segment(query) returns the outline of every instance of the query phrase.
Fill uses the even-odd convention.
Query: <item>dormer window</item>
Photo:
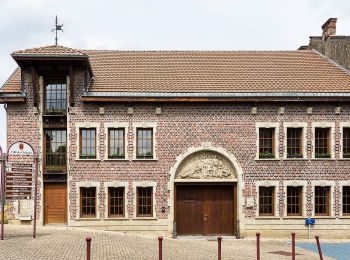
[[[67,105],[67,88],[66,79],[64,78],[48,78],[46,79],[45,80],[45,114],[64,114],[66,113]]]

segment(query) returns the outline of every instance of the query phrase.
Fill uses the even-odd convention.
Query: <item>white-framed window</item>
[[[285,149],[284,150],[284,154],[283,158],[286,159],[303,159],[307,158],[307,123],[301,122],[284,122],[284,145]]]
[[[278,159],[279,157],[279,123],[259,122],[260,123],[256,123],[256,127],[257,139],[256,143],[257,145],[256,159]]]
[[[307,185],[307,181],[302,181],[292,180],[290,181],[284,181],[284,190],[285,194],[284,201],[285,206],[284,209],[284,216],[287,217],[302,217],[306,216],[306,205],[307,199],[306,195]]]
[[[134,144],[133,151],[133,160],[148,160],[157,159],[156,152],[156,137],[157,123],[155,122],[142,122],[140,123],[133,123]]]
[[[104,184],[105,198],[105,218],[128,218],[129,213],[128,212],[128,183],[126,182],[105,182]]]
[[[77,184],[76,182],[77,192],[77,207],[78,211],[77,219],[91,218],[98,219],[100,216],[98,208],[99,208],[99,187],[100,183],[98,182],[78,182]]]
[[[257,214],[255,214],[259,217],[274,217],[278,216],[278,200],[279,202],[278,194],[279,182],[277,181],[259,181],[256,183],[257,195]]]
[[[334,146],[335,148],[335,137],[334,135],[335,123],[329,122],[313,122],[312,125],[313,138],[312,139],[312,158],[317,159],[334,159],[335,157]]]
[[[76,132],[77,136],[76,145],[76,160],[100,160],[100,123],[76,123]]]
[[[313,200],[313,216],[316,217],[334,217],[335,214],[334,209],[334,198],[335,182],[333,181],[313,181],[312,184]]]
[[[340,145],[339,154],[340,152],[340,158],[343,159],[350,159],[350,122],[340,122],[340,139],[341,139],[339,143]]]
[[[133,184],[134,202],[133,204],[134,208],[134,215],[133,213],[134,218],[155,218],[156,216],[156,193],[157,183],[155,182],[134,182]]]
[[[128,151],[128,128],[129,124],[126,122],[115,122],[111,123],[104,123],[105,137],[105,147],[104,160],[128,160],[129,156]]]
[[[350,217],[350,181],[340,181],[339,184],[339,193],[341,200],[340,207],[340,216],[345,217]]]

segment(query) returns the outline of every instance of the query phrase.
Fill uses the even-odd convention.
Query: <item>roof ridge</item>
[[[125,50],[107,49],[77,49],[81,51],[96,52],[131,52],[129,53],[138,52],[148,52],[152,53],[157,52],[171,52],[178,53],[182,52],[193,53],[203,53],[207,52],[207,53],[211,52],[214,53],[218,52],[223,53],[271,53],[279,53],[277,52],[284,53],[292,53],[301,52],[301,50]],[[304,52],[311,52],[311,50],[302,50]]]

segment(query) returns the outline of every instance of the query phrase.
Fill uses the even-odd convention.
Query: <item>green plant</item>
[[[303,158],[303,155],[299,153],[290,153],[292,154],[287,154],[287,158]]]
[[[264,153],[259,153],[259,158],[262,159],[275,158],[274,154],[270,152],[262,152]]]
[[[343,158],[350,158],[350,153],[344,153],[343,156]]]
[[[316,153],[315,156],[315,158],[331,158],[331,155],[329,154],[322,154]]]

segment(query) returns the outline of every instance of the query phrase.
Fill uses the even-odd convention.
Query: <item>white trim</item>
[[[99,212],[100,204],[100,200],[99,202],[100,194],[100,182],[77,182],[76,185],[77,203],[77,214],[78,214],[75,219],[81,219],[83,220],[87,218],[82,218],[81,215],[80,208],[81,210],[80,203],[80,188],[86,188],[95,187],[96,189],[96,198],[95,196],[96,204],[96,210],[95,208],[96,213],[96,217],[90,217],[94,219],[99,219],[100,217],[100,210]]]
[[[257,207],[256,208],[256,217],[261,218],[278,217],[280,216],[279,211],[279,196],[280,194],[278,190],[279,188],[279,181],[275,181],[266,180],[262,181],[256,181],[255,186],[256,184],[256,195],[257,193],[256,203]],[[274,187],[274,214],[270,216],[265,216],[267,215],[260,216],[259,209],[259,187]]]
[[[340,122],[339,125],[339,129],[340,127],[339,132],[339,158],[344,159],[350,159],[348,158],[343,158],[343,128],[350,128],[350,123],[349,121],[347,122]]]
[[[257,160],[261,159],[259,157],[259,128],[273,128],[275,129],[274,136],[274,145],[275,143],[274,150],[274,155],[275,155],[274,159],[278,159],[280,158],[279,153],[279,131],[280,123],[264,122],[256,122],[256,158]]]
[[[156,149],[157,145],[156,139],[157,123],[155,122],[134,122],[133,125],[133,160],[142,160],[146,161],[149,160],[153,160],[157,159]],[[149,159],[141,159],[136,157],[137,147],[137,128],[152,128],[153,130],[153,137],[152,135],[153,141],[153,148],[152,146],[153,152],[153,157]]]
[[[77,123],[75,124],[77,140],[76,138],[76,154],[75,159],[81,161],[88,160],[90,159],[80,159],[80,137],[80,128],[96,128],[96,158],[92,160],[100,160],[100,123],[96,123],[88,122],[86,123]]]
[[[109,205],[108,196],[108,188],[116,188],[123,187],[124,189],[124,216],[119,218],[122,219],[127,219],[129,218],[128,203],[128,192],[129,194],[128,186],[129,188],[128,182],[120,182],[116,181],[114,182],[104,182],[105,202],[105,208],[104,212],[105,214],[104,219],[120,219],[114,217],[110,218],[108,215],[108,209]]]
[[[288,180],[283,182],[284,194],[285,192],[284,201],[284,209],[283,216],[287,218],[304,217],[308,216],[307,215],[306,207],[307,201],[307,181],[293,180]],[[302,187],[302,206],[301,204],[302,210],[302,214],[299,216],[288,216],[287,213],[287,187],[291,187],[289,186],[296,187]]]
[[[139,182],[133,182],[133,206],[134,210],[133,214],[133,218],[138,219],[156,218],[156,194],[157,182],[143,181]],[[152,191],[153,195],[152,202],[153,206],[152,211],[152,216],[150,217],[137,217],[137,202],[136,204],[137,196],[137,187],[152,187]]]
[[[311,182],[312,190],[312,217],[335,217],[334,201],[335,195],[334,197],[335,187],[335,181],[317,180],[315,180]],[[330,189],[330,212],[329,216],[315,216],[315,186],[328,187],[330,187],[331,191]]]
[[[331,133],[330,134],[330,139],[331,137],[330,144],[330,148],[329,146],[331,158],[328,159],[334,159],[335,157],[335,122],[313,122],[311,123],[312,131],[312,159],[320,159],[327,160],[327,158],[315,158],[315,128],[330,128]]]
[[[340,201],[339,205],[340,203],[339,216],[342,217],[343,215],[343,186],[350,186],[350,180],[346,180],[348,181],[339,181],[339,195]],[[347,216],[343,216],[345,217],[349,217],[349,215],[345,215]]]
[[[284,131],[284,136],[283,140],[284,144],[284,150],[283,159],[293,159],[297,160],[297,158],[287,158],[287,129],[290,128],[302,128],[302,153],[303,157],[299,159],[306,159],[307,157],[307,123],[305,122],[285,122],[283,123]]]
[[[128,148],[128,137],[129,123],[127,122],[111,122],[109,123],[104,123],[104,160],[127,160],[129,159]],[[109,159],[108,156],[108,148],[109,144],[108,131],[110,128],[120,128],[124,129],[124,135],[125,133],[124,140],[124,150],[125,158],[119,159]]]

